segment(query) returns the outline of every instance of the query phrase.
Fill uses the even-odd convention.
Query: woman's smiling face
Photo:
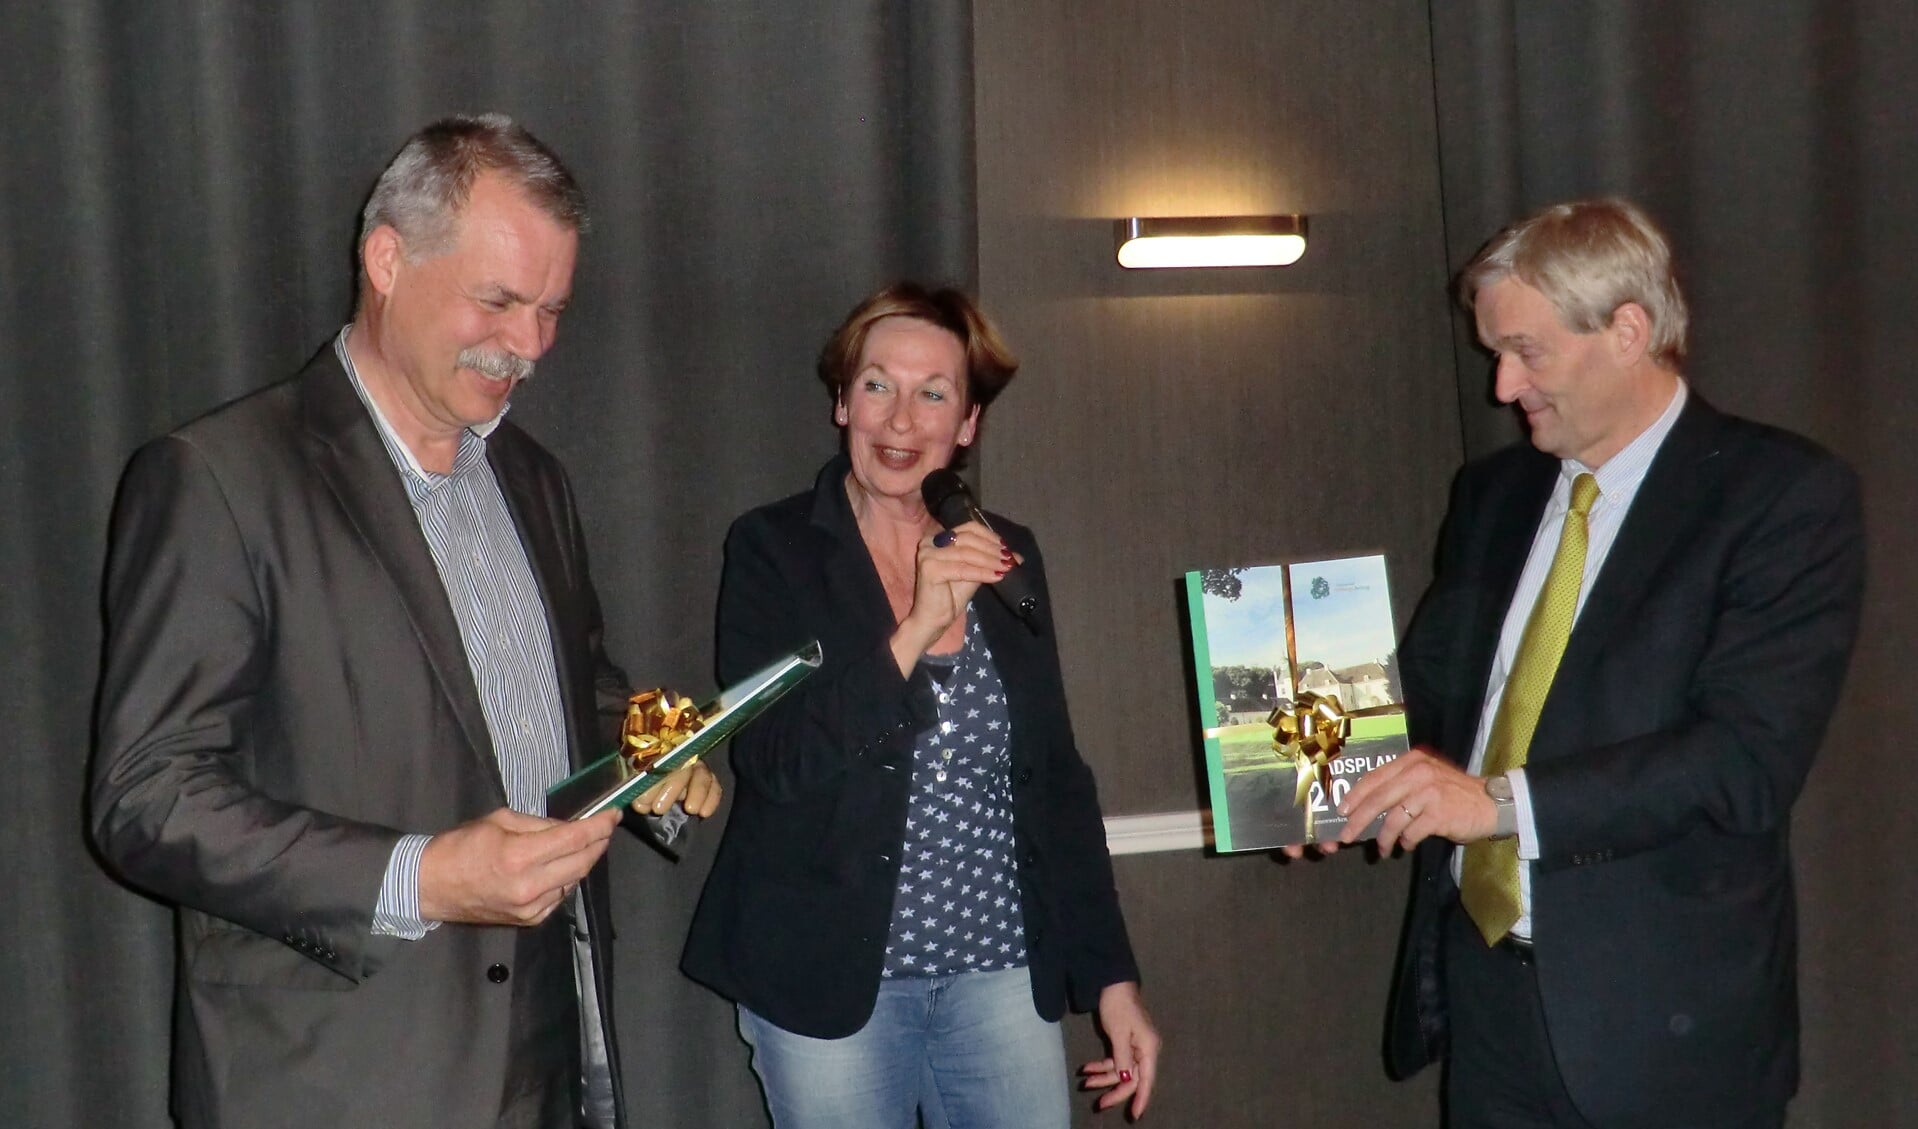
[[[979,411],[968,405],[965,383],[967,358],[963,344],[954,333],[917,318],[896,315],[877,322],[870,328],[858,366],[843,395],[847,443],[855,481],[866,494],[918,505],[920,484],[928,472],[948,465],[957,446],[970,440]]]

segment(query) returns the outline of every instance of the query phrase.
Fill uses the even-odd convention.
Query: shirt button
[[[953,750],[949,748],[942,750],[942,756],[944,760],[949,761],[953,758]]]
[[[504,963],[494,963],[488,967],[485,974],[488,981],[494,984],[503,984],[509,979],[510,971]]]
[[[942,768],[935,773],[935,780],[938,782],[945,782],[948,776],[947,772]]]

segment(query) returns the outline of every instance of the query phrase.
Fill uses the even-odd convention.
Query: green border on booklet
[[[548,817],[565,820],[585,819],[609,808],[625,806],[648,789],[694,759],[707,754],[819,667],[823,657],[820,644],[815,640],[724,691],[700,709],[704,726],[643,773],[635,773],[623,748],[597,760],[546,790]]]
[[[1196,676],[1196,685],[1201,719],[1216,718],[1216,699],[1210,667],[1208,629],[1203,607],[1202,571],[1188,571],[1184,579]],[[1218,799],[1227,795],[1222,750],[1216,727],[1202,725],[1201,730],[1210,796],[1215,798],[1210,820],[1215,850],[1222,853],[1234,852],[1229,817],[1215,809],[1224,807]]]

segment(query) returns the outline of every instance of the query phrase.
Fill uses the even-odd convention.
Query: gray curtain
[[[974,278],[971,16],[964,0],[328,2],[0,0],[0,782],[0,894],[0,1122],[29,1126],[164,1126],[171,946],[168,912],[108,880],[85,851],[79,806],[98,649],[97,588],[107,510],[125,456],[145,437],[293,371],[348,315],[354,214],[374,174],[410,129],[453,109],[504,109],[552,142],[584,180],[598,213],[557,349],[515,411],[570,466],[581,490],[615,652],[638,680],[707,685],[718,541],[731,514],[802,486],[834,442],[809,359],[844,308],[890,274]],[[1899,833],[1918,797],[1902,755],[1918,716],[1904,677],[1918,616],[1910,575],[1918,540],[1904,514],[1918,475],[1910,359],[1918,354],[1910,264],[1918,260],[1917,14],[1899,0],[1609,1],[1587,5],[1431,0],[1432,62],[1450,265],[1516,213],[1554,199],[1616,190],[1641,198],[1674,229],[1697,312],[1693,383],[1722,407],[1808,432],[1850,459],[1865,479],[1873,568],[1867,633],[1798,822],[1806,1079],[1794,1126],[1918,1124],[1918,1095],[1902,1078],[1918,1052],[1913,869],[1902,865]],[[632,843],[618,847],[621,1013],[629,1088],[648,1127],[764,1124],[729,1011],[672,967],[718,829],[706,828],[676,867]],[[1174,1087],[1212,1086],[1220,1031],[1247,1024],[1245,983],[1189,960],[1189,919],[1201,902],[1256,922],[1285,907],[1258,863],[1156,858],[1125,862],[1128,908],[1160,992],[1189,979],[1190,998],[1163,997]],[[1243,1097],[1218,1124],[1265,1124],[1275,1108],[1393,1111],[1411,1100],[1383,1087],[1370,1046],[1307,1048],[1325,1063]],[[1457,341],[1459,414],[1468,451],[1483,451],[1515,435],[1466,336]],[[1354,881],[1325,895],[1359,917],[1397,903],[1397,883]],[[1056,585],[1077,559],[1108,562],[1110,545],[1047,528]],[[1112,781],[1151,780],[1165,749],[1125,747]],[[1343,122],[1336,104],[1284,126],[1322,140]],[[1418,323],[1420,297],[1387,300],[1392,324]],[[1158,402],[1136,396],[1109,409],[1139,420]],[[1289,1017],[1274,1012],[1252,1036],[1282,1039]],[[1361,36],[1343,64],[1378,66]],[[1249,39],[1245,67],[1279,58]],[[1422,101],[1392,118],[1397,129],[1433,108]]]
[[[1736,4],[1647,0],[1572,5],[1491,0],[1432,0],[1434,56],[1448,250],[1455,269],[1506,220],[1559,199],[1619,192],[1642,201],[1672,229],[1695,314],[1690,381],[1719,407],[1807,433],[1848,459],[1864,479],[1871,565],[1865,630],[1832,731],[1793,822],[1802,930],[1801,979],[1806,1071],[1792,1126],[1918,1125],[1918,1096],[1903,1075],[1918,1055],[1918,963],[1912,959],[1918,872],[1905,864],[1901,833],[1918,798],[1908,756],[1918,715],[1908,676],[1918,616],[1911,577],[1918,550],[1909,511],[1918,476],[1912,362],[1918,351],[1912,266],[1918,259],[1918,135],[1911,126],[1918,95],[1918,10],[1900,0],[1749,0]],[[1515,435],[1509,414],[1490,406],[1489,366],[1461,320],[1459,396],[1468,452],[1485,452]]]
[[[98,582],[108,508],[124,461],[138,443],[239,394],[291,374],[349,315],[356,213],[378,170],[411,130],[445,112],[499,109],[518,117],[559,151],[586,186],[596,211],[558,346],[514,411],[569,467],[580,490],[614,652],[638,682],[710,687],[711,616],[723,528],[738,511],[804,487],[835,438],[810,362],[824,336],[857,298],[896,274],[969,282],[974,272],[970,6],[962,0],[729,0],[725,3],[423,2],[4,0],[0,5],[0,679],[0,856],[6,871],[0,941],[0,1122],[25,1126],[165,1126],[172,926],[166,909],[111,882],[83,843],[81,797],[98,655]],[[763,1124],[764,1116],[727,1006],[677,975],[677,953],[719,829],[705,828],[676,866],[633,842],[615,848],[622,1028],[629,1091],[647,1127]]]

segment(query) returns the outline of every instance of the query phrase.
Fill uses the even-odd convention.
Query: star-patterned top
[[[938,722],[916,742],[904,844],[882,974],[885,978],[932,976],[1023,967],[1027,959],[1015,869],[1015,849],[1010,776],[1010,719],[1004,689],[977,618],[969,610],[964,646],[956,656],[922,658],[938,687]]]

